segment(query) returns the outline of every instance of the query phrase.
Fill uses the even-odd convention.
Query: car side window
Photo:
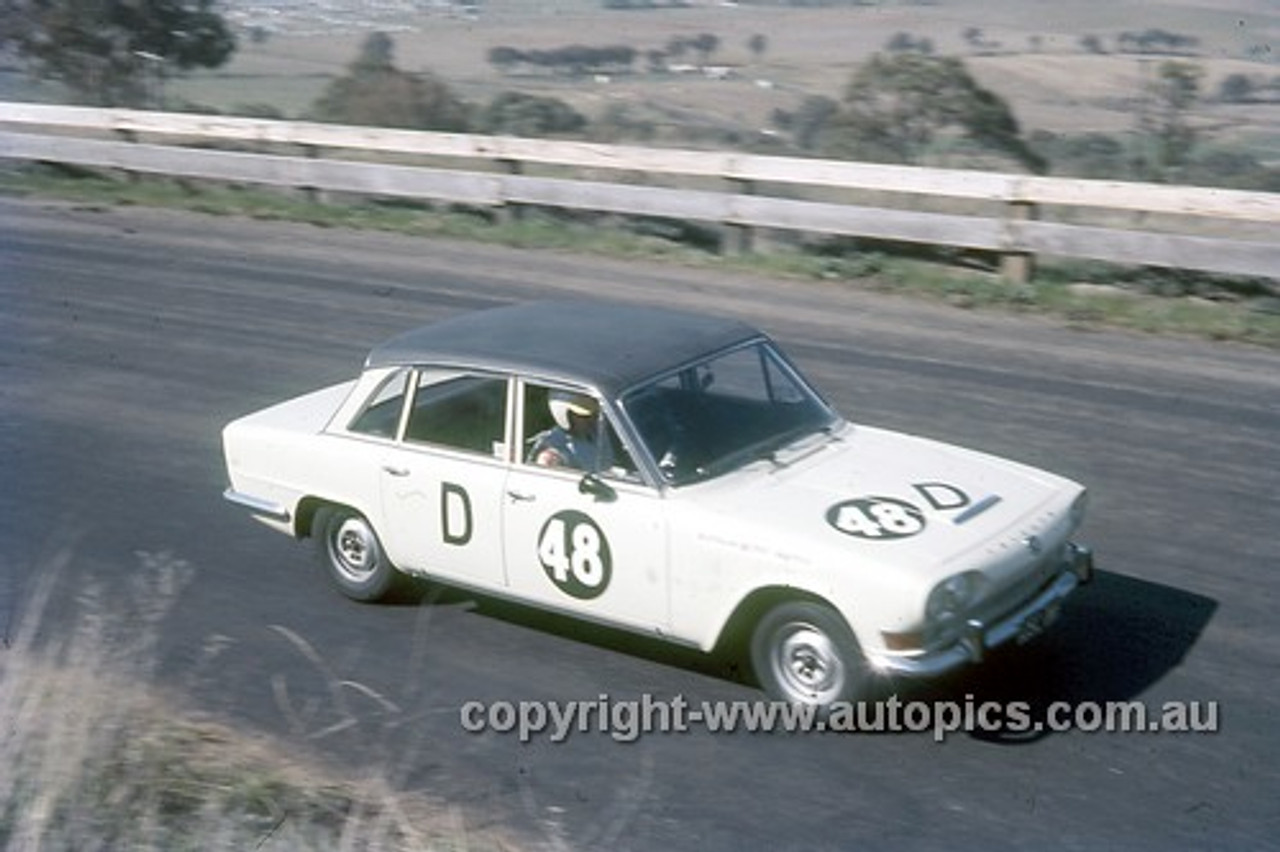
[[[521,430],[523,460],[532,465],[561,467],[593,473],[607,478],[636,482],[641,480],[637,467],[608,415],[599,411],[598,404],[590,395],[571,393],[567,396],[590,399],[596,409],[587,422],[556,422],[553,400],[566,392],[561,389],[531,383],[525,385],[523,402],[524,422]]]
[[[423,369],[419,371],[417,384],[405,434],[406,441],[498,457],[505,457],[507,378],[461,373],[453,371]]]
[[[401,370],[385,380],[374,393],[366,405],[349,426],[350,431],[371,436],[385,438],[395,438],[402,411],[410,374],[410,370]]]

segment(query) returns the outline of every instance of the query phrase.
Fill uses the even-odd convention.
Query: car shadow
[[[1024,646],[1007,646],[992,652],[982,665],[966,667],[933,681],[884,680],[875,692],[879,700],[895,695],[900,702],[952,702],[963,707],[995,702],[1005,708],[1017,701],[1032,724],[1019,726],[1020,730],[967,730],[968,735],[983,740],[1010,745],[1035,741],[1053,733],[1052,726],[1044,724],[1049,706],[1062,701],[1073,705],[1135,700],[1185,659],[1218,608],[1212,599],[1176,588],[1112,572],[1097,571],[1093,581],[1066,601],[1060,620],[1040,638]],[[468,605],[476,614],[658,663],[745,685],[756,685],[744,650],[727,648],[708,653],[514,603],[432,583],[418,582],[401,592],[393,604],[433,606]]]
[[[1116,573],[1099,571],[1091,584],[1078,591],[1065,605],[1061,619],[1041,638],[1025,646],[1009,646],[992,653],[983,665],[969,668],[932,683],[912,686],[901,694],[904,699],[954,702],[971,706],[992,701],[1006,708],[1015,701],[1028,710],[1029,725],[1018,725],[1022,730],[969,730],[975,738],[1003,744],[1016,744],[1038,740],[1054,732],[1046,717],[1050,706],[1061,701],[1073,709],[1085,704],[1134,701],[1183,661],[1214,615],[1218,604],[1212,599],[1180,589]]]
[[[381,605],[406,606],[466,607],[474,614],[615,652],[737,683],[756,686],[747,664],[731,651],[720,649],[708,654],[694,648],[536,608],[532,605],[489,596],[477,592],[419,579],[401,588],[382,601]]]

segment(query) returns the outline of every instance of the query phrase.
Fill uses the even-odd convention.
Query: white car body
[[[385,593],[398,570],[710,650],[739,627],[751,633],[752,660],[763,685],[778,698],[819,703],[861,698],[876,673],[933,676],[981,659],[989,648],[1036,635],[1056,616],[1062,600],[1092,575],[1092,555],[1069,540],[1084,514],[1084,488],[1055,474],[929,440],[846,422],[823,404],[765,336],[745,325],[680,313],[595,303],[546,303],[484,311],[418,330],[374,350],[361,377],[237,419],[223,430],[231,498],[283,533],[321,538],[321,558],[346,594],[366,600]],[[535,465],[526,453],[545,398],[564,388],[592,397],[602,412],[591,437],[608,446],[611,466],[585,471]],[[674,410],[696,403],[731,426],[708,429],[701,442],[737,428],[737,411],[802,418],[799,433],[740,458],[679,467],[678,443],[698,444],[656,399]],[[613,328],[582,343],[585,366],[572,367],[574,323]],[[759,402],[750,374],[735,388],[737,365],[759,362],[771,400]]]

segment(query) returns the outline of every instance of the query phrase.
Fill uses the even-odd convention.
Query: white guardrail
[[[125,171],[495,207],[530,205],[721,223],[742,230],[746,247],[753,229],[780,229],[991,251],[1003,255],[1006,277],[1025,281],[1038,254],[1280,279],[1280,194],[1112,181],[1085,180],[784,157],[362,127],[217,116],[0,102],[0,157],[120,169]],[[811,194],[844,190],[856,193],[957,200],[989,213],[965,214],[794,198],[805,186]],[[635,184],[636,175],[671,175],[724,181],[723,191]],[[446,159],[446,166],[429,166],[369,161],[378,154]],[[525,175],[527,166],[565,167],[575,178]],[[1073,223],[1038,220],[1044,208],[1062,209]],[[1074,223],[1080,217],[1115,218],[1126,213],[1124,225]],[[299,156],[262,151],[282,147],[298,149]],[[258,150],[222,150],[209,146],[233,144]],[[602,172],[618,177],[615,181],[597,179]],[[480,162],[467,168],[454,160]]]

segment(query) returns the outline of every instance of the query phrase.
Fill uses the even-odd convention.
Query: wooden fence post
[[[1028,284],[1035,272],[1035,257],[1032,253],[1014,251],[1002,254],[1000,262],[1000,272],[1003,279],[1014,284]],[[1039,217],[1037,206],[1031,201],[1015,200],[1008,204],[1008,221],[1013,222],[1032,221]]]
[[[505,225],[517,223],[523,218],[523,211],[521,205],[510,203],[503,197],[501,205],[497,209],[496,222],[500,225]],[[523,161],[511,159],[501,159],[496,161],[505,173],[516,176],[524,174]]]
[[[303,198],[310,203],[320,205],[326,204],[329,199],[329,194],[319,187],[309,186],[300,187]],[[305,144],[301,146],[307,159],[321,159],[323,155],[323,150],[319,145]]]
[[[733,255],[744,255],[749,254],[754,250],[757,236],[755,229],[751,226],[730,224],[727,229],[725,244],[725,253]],[[734,178],[728,178],[729,182],[735,193],[745,195],[754,195],[756,191],[756,183],[750,179]]]
[[[130,144],[136,144],[140,141],[137,133],[129,129],[117,129],[113,132],[118,138]],[[141,179],[141,175],[135,171],[128,169],[122,169],[125,178],[128,183],[138,183]]]

